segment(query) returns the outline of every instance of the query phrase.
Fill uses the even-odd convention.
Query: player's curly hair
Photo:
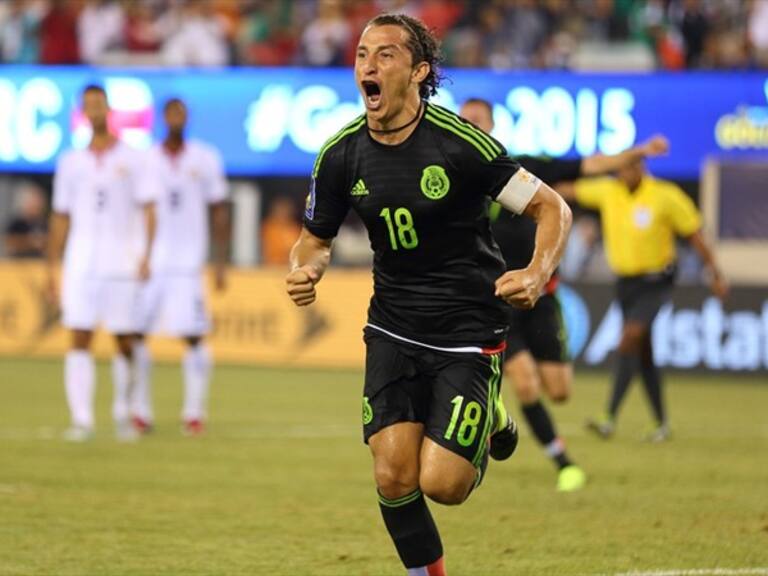
[[[420,95],[423,100],[435,95],[443,80],[443,76],[440,67],[442,56],[439,39],[420,20],[404,14],[382,14],[369,21],[366,27],[372,26],[395,25],[404,29],[408,34],[407,46],[412,56],[413,65],[426,61],[430,67],[430,71],[426,77],[420,84]]]

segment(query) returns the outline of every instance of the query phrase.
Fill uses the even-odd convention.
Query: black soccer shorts
[[[521,351],[529,351],[534,358],[539,361],[563,363],[570,361],[567,340],[567,331],[565,326],[560,302],[555,294],[544,294],[537,302],[533,309],[527,310],[510,307],[508,316],[509,328],[507,339],[506,358],[512,358]]]
[[[478,467],[488,447],[488,441],[495,425],[494,419],[495,403],[499,395],[503,357],[502,349],[473,352],[445,352],[393,339],[368,327],[365,332],[365,341],[367,346],[365,382],[363,396],[363,433],[366,444],[372,435],[386,427],[399,422],[418,422],[424,424],[426,436],[438,444],[459,455]]]
[[[624,322],[637,322],[650,326],[663,305],[671,300],[675,273],[671,270],[664,273],[653,275],[625,277],[619,277],[616,286],[616,295],[622,311]]]

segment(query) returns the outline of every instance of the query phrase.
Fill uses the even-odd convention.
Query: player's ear
[[[429,74],[431,68],[428,62],[423,61],[413,67],[412,74],[412,81],[420,85],[426,78]]]

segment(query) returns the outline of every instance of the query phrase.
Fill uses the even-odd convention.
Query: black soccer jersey
[[[536,223],[531,219],[524,216],[518,216],[506,211],[495,211],[492,220],[492,229],[493,235],[500,248],[508,270],[525,268],[531,261],[535,248]],[[523,167],[550,185],[560,182],[577,180],[581,175],[581,160],[565,160],[541,158],[528,156],[519,156],[514,158]]]
[[[378,143],[370,136],[363,116],[346,126],[321,149],[316,162],[304,223],[309,232],[324,239],[335,236],[350,206],[365,222],[374,254],[374,293],[369,310],[369,323],[403,337],[442,347],[495,345],[503,339],[506,327],[503,302],[494,295],[494,282],[506,269],[491,234],[487,212],[487,197],[495,198],[519,168],[498,142],[448,110],[425,103],[425,111],[415,130],[404,143],[392,146]]]

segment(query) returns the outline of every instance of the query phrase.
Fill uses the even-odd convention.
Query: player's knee
[[[202,337],[200,336],[189,336],[184,338],[184,339],[189,347],[197,347],[202,341]]]
[[[560,404],[564,403],[568,401],[570,397],[570,390],[564,387],[564,388],[552,390],[549,394],[549,400],[556,404]]]
[[[536,402],[540,396],[539,386],[533,380],[515,380],[513,386],[517,397],[520,403],[524,405],[530,404]]]
[[[392,499],[401,497],[410,493],[418,487],[419,481],[417,464],[402,461],[390,460],[383,461],[377,460],[374,467],[374,472],[375,480],[379,493],[386,498]]]
[[[133,354],[134,339],[133,335],[116,335],[115,340],[116,347],[119,354],[128,358],[131,358]]]
[[[466,500],[474,482],[474,478],[466,478],[460,475],[448,475],[423,472],[420,477],[420,487],[423,494],[435,502],[445,505],[456,505],[460,504]]]
[[[640,352],[643,346],[643,342],[647,332],[647,327],[639,323],[629,323],[624,326],[621,339],[619,345],[619,352],[626,353],[636,354]]]
[[[505,363],[504,370],[504,374],[507,380],[511,382],[516,396],[522,404],[529,404],[538,400],[540,396],[540,384],[533,359],[526,353],[516,355],[509,361]]]
[[[72,349],[77,350],[86,350],[90,349],[91,342],[92,338],[92,332],[88,331],[80,330],[73,330],[72,333],[72,338],[71,345]]]

